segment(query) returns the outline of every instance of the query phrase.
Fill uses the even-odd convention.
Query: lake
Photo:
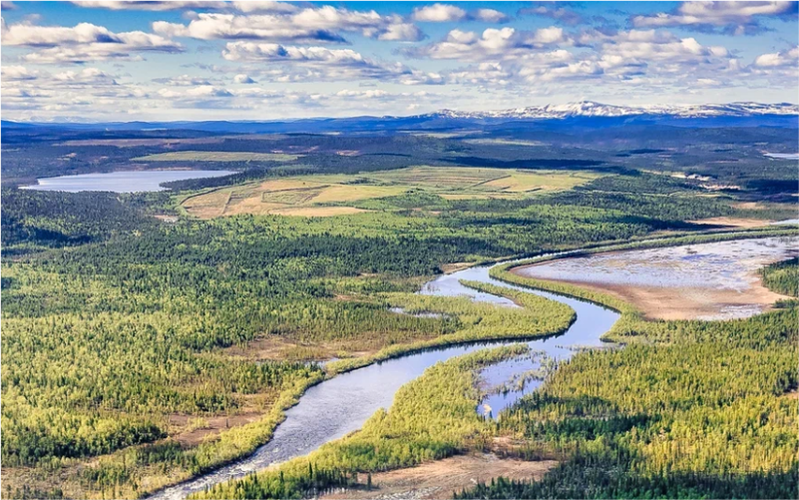
[[[764,155],[768,157],[776,159],[799,160],[799,153],[765,153]]]
[[[162,183],[189,179],[219,177],[230,175],[237,172],[225,170],[149,170],[145,171],[124,171],[61,176],[37,179],[38,184],[20,187],[26,189],[45,191],[60,191],[65,192],[100,191],[122,193],[162,191],[168,189],[160,186]]]

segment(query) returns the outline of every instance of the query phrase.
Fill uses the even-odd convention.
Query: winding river
[[[274,464],[307,454],[328,442],[342,437],[360,428],[368,418],[380,408],[390,408],[396,391],[402,386],[421,375],[424,370],[438,362],[484,348],[519,343],[519,340],[474,343],[448,347],[409,354],[338,375],[307,390],[297,405],[286,411],[286,420],[277,427],[271,441],[258,449],[248,457],[199,477],[155,493],[151,498],[170,500],[183,498],[189,494],[228,480],[240,478]],[[488,302],[507,307],[517,307],[511,300],[502,297],[469,289],[460,284],[459,280],[477,281],[536,294],[568,305],[576,311],[576,320],[564,334],[528,341],[531,350],[556,360],[566,360],[580,347],[597,347],[601,345],[600,337],[618,320],[618,313],[594,304],[551,293],[518,287],[490,278],[488,266],[480,266],[441,276],[425,284],[419,293],[428,295],[447,296],[468,295],[475,301]],[[535,369],[542,356],[503,361],[482,371],[482,378],[493,385],[500,384],[516,374]],[[533,380],[522,389],[489,396],[483,402],[495,414],[535,388],[541,383]],[[482,404],[479,411],[487,411]]]

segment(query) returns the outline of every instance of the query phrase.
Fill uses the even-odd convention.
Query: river
[[[297,405],[286,411],[286,419],[277,428],[271,441],[258,449],[250,456],[196,478],[155,493],[151,498],[175,500],[225,481],[240,478],[267,467],[313,451],[325,443],[342,437],[360,428],[368,418],[380,408],[390,408],[396,391],[402,386],[421,375],[424,370],[438,362],[484,348],[515,344],[517,340],[474,343],[418,352],[381,362],[335,376],[307,390]],[[513,286],[489,277],[489,266],[479,266],[440,276],[425,284],[418,293],[441,296],[469,295],[472,300],[513,307],[513,302],[505,298],[469,289],[460,284],[459,280],[477,281],[536,294],[568,305],[576,311],[576,319],[567,331],[560,335],[537,339],[527,342],[532,351],[540,352],[550,359],[566,360],[581,347],[599,347],[602,343],[600,338],[618,320],[618,313],[594,304],[551,293]],[[507,360],[485,369],[480,375],[492,385],[500,384],[514,375],[536,368],[541,356],[531,358]],[[539,385],[539,381],[531,381],[522,389],[489,396],[477,410],[483,412],[484,404],[490,406],[494,415]]]

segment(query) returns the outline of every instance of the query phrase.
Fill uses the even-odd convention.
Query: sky
[[[447,109],[466,111],[495,110],[588,100],[619,105],[699,104],[742,101],[799,102],[799,27],[797,2],[278,2],[274,1],[2,2],[1,110],[4,120],[35,121],[96,121],[271,120],[313,117],[412,115]]]

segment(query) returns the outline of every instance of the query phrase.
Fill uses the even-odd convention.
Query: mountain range
[[[788,103],[767,104],[754,102],[738,102],[726,104],[688,105],[670,105],[628,106],[611,105],[589,101],[582,101],[573,103],[528,107],[495,111],[467,112],[444,110],[428,115],[455,118],[501,118],[524,119],[550,119],[576,117],[614,117],[652,115],[664,115],[689,118],[730,116],[735,117],[766,115],[799,115],[799,105]]]
[[[413,131],[456,130],[480,127],[486,130],[509,127],[531,129],[592,129],[634,125],[642,126],[693,127],[764,127],[799,128],[799,105],[788,103],[767,104],[752,102],[679,106],[673,105],[625,106],[604,104],[590,101],[582,101],[573,103],[539,106],[493,111],[466,111],[442,110],[437,112],[410,116],[364,116],[341,118],[273,119],[242,121],[221,121],[109,122],[94,123],[78,122],[48,122],[42,123],[2,121],[4,141],[12,133],[19,135],[37,131],[42,134],[48,129],[83,131],[133,131],[157,134],[159,130],[173,130],[180,129],[211,133],[314,133],[339,132],[369,133]]]

